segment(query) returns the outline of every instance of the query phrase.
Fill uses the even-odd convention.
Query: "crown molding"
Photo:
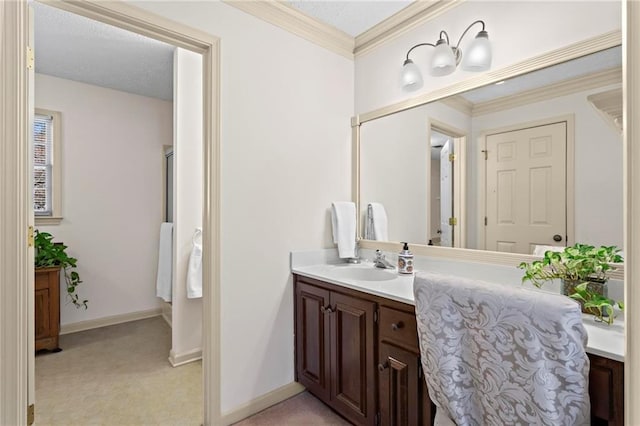
[[[354,53],[356,57],[366,53],[387,42],[399,36],[461,4],[465,0],[418,0],[361,34],[356,36]]]
[[[511,95],[485,102],[473,104],[471,112],[472,117],[496,112],[550,99],[604,86],[622,83],[622,68],[619,67],[567,80],[519,93],[515,96]],[[620,106],[620,116],[621,114],[621,104]]]
[[[618,88],[595,94],[589,95],[587,99],[608,124],[612,126],[617,132],[622,132],[623,128],[623,100],[622,87],[618,87]]]
[[[355,38],[337,29],[314,18],[308,16],[294,8],[280,1],[243,1],[223,0],[224,3],[281,28],[329,50],[350,59],[354,57]]]
[[[221,0],[226,4],[272,24],[327,49],[350,59],[366,53],[459,5],[466,0],[418,0],[354,38],[348,34],[305,14],[293,7],[282,1],[266,0],[252,0],[248,1],[228,0]]]
[[[471,116],[473,113],[474,104],[466,99],[462,95],[453,96],[446,98],[442,99],[442,103],[467,115]]]

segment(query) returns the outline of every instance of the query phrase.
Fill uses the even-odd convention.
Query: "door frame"
[[[5,25],[0,34],[3,56],[0,60],[0,69],[5,77],[0,83],[0,116],[3,154],[0,158],[0,181],[12,183],[0,185],[0,262],[0,325],[0,358],[0,377],[0,424],[26,424],[28,397],[29,362],[34,355],[28,351],[29,320],[35,313],[29,301],[28,277],[33,274],[33,262],[28,260],[34,253],[29,247],[27,232],[29,219],[30,191],[30,174],[28,153],[29,129],[27,50],[29,33],[27,0],[17,0],[0,4],[0,17]],[[220,41],[217,37],[121,2],[104,2],[97,0],[71,1],[40,0],[49,5],[202,54],[203,60],[203,250],[203,346],[204,425],[219,424],[221,420],[220,333],[220,158],[219,118],[220,92]]]
[[[486,138],[491,135],[530,128],[543,126],[562,122],[566,122],[567,139],[565,172],[566,176],[566,242],[567,246],[573,245],[575,241],[575,126],[575,114],[568,114],[559,116],[492,129],[483,130],[477,139],[479,148],[477,159],[478,174],[479,178],[477,183],[478,205],[476,221],[478,249],[486,250],[486,235],[484,221],[486,214],[486,196],[487,176],[485,154],[486,148]]]
[[[458,219],[458,224],[453,227],[453,239],[455,248],[466,248],[467,242],[466,185],[467,180],[466,173],[466,167],[462,166],[466,164],[467,140],[468,136],[466,132],[439,120],[429,118],[427,121],[427,137],[430,144],[432,130],[451,136],[453,139],[453,143],[455,159],[453,162],[453,213],[454,217]],[[427,229],[430,229],[431,215],[428,215]],[[431,196],[430,184],[427,185],[429,200]],[[430,180],[430,161],[428,161],[429,167],[429,171],[428,175]]]

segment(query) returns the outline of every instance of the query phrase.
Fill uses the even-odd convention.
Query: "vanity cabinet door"
[[[331,326],[331,405],[354,424],[363,425],[375,425],[376,402],[375,381],[376,376],[374,336],[374,314],[376,310],[376,303],[338,293],[331,292],[331,299],[332,313],[329,314]]]
[[[624,364],[617,361],[590,354],[589,355],[590,363],[589,388],[590,399],[591,403],[592,425],[622,426],[624,423]]]
[[[379,378],[380,424],[386,426],[431,425],[430,402],[425,381],[422,374],[419,355],[386,343],[380,343],[378,363]]]
[[[297,380],[311,392],[326,403],[330,401],[330,363],[329,314],[327,310],[330,305],[330,291],[321,288],[297,282],[295,307],[296,313],[295,333],[296,349],[296,370]]]

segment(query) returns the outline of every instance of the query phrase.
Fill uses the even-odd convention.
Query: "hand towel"
[[[356,212],[355,203],[351,202],[333,202],[331,210],[331,216],[333,232],[333,240],[338,246],[339,258],[356,258]]]
[[[172,298],[172,261],[173,243],[172,238],[173,224],[166,222],[161,224],[160,232],[158,261],[156,291],[156,295],[167,302],[171,302]]]
[[[547,250],[548,251],[560,252],[564,251],[565,247],[563,246],[538,245],[534,245],[534,249],[532,254],[536,256],[544,256]]]
[[[459,426],[474,425],[588,425],[590,421],[590,403],[588,389],[589,361],[586,352],[587,337],[579,305],[567,297],[526,289],[431,273],[417,273],[414,282],[415,305],[422,365],[431,398],[437,407],[437,418],[445,415]]]
[[[372,231],[373,231],[370,239],[380,241],[388,241],[388,221],[386,211],[384,207],[381,203],[374,203],[369,203],[367,211],[370,212],[371,222]]]
[[[197,228],[192,239],[192,250],[190,255],[187,273],[187,298],[198,298],[202,297],[202,240],[201,242],[202,234],[202,228]]]

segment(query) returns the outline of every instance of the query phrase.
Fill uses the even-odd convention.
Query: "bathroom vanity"
[[[295,319],[296,379],[312,393],[351,422],[358,425],[432,425],[436,407],[431,403],[421,367],[413,295],[413,276],[400,276],[393,271],[377,269],[370,263],[359,265],[334,264],[326,263],[301,265],[292,260],[295,292]],[[591,363],[589,392],[591,397],[592,425],[623,425],[623,358],[624,334],[623,326],[619,320],[611,327],[593,323],[593,317],[585,315],[585,326],[589,334],[588,352]],[[478,272],[464,267],[468,274]]]

